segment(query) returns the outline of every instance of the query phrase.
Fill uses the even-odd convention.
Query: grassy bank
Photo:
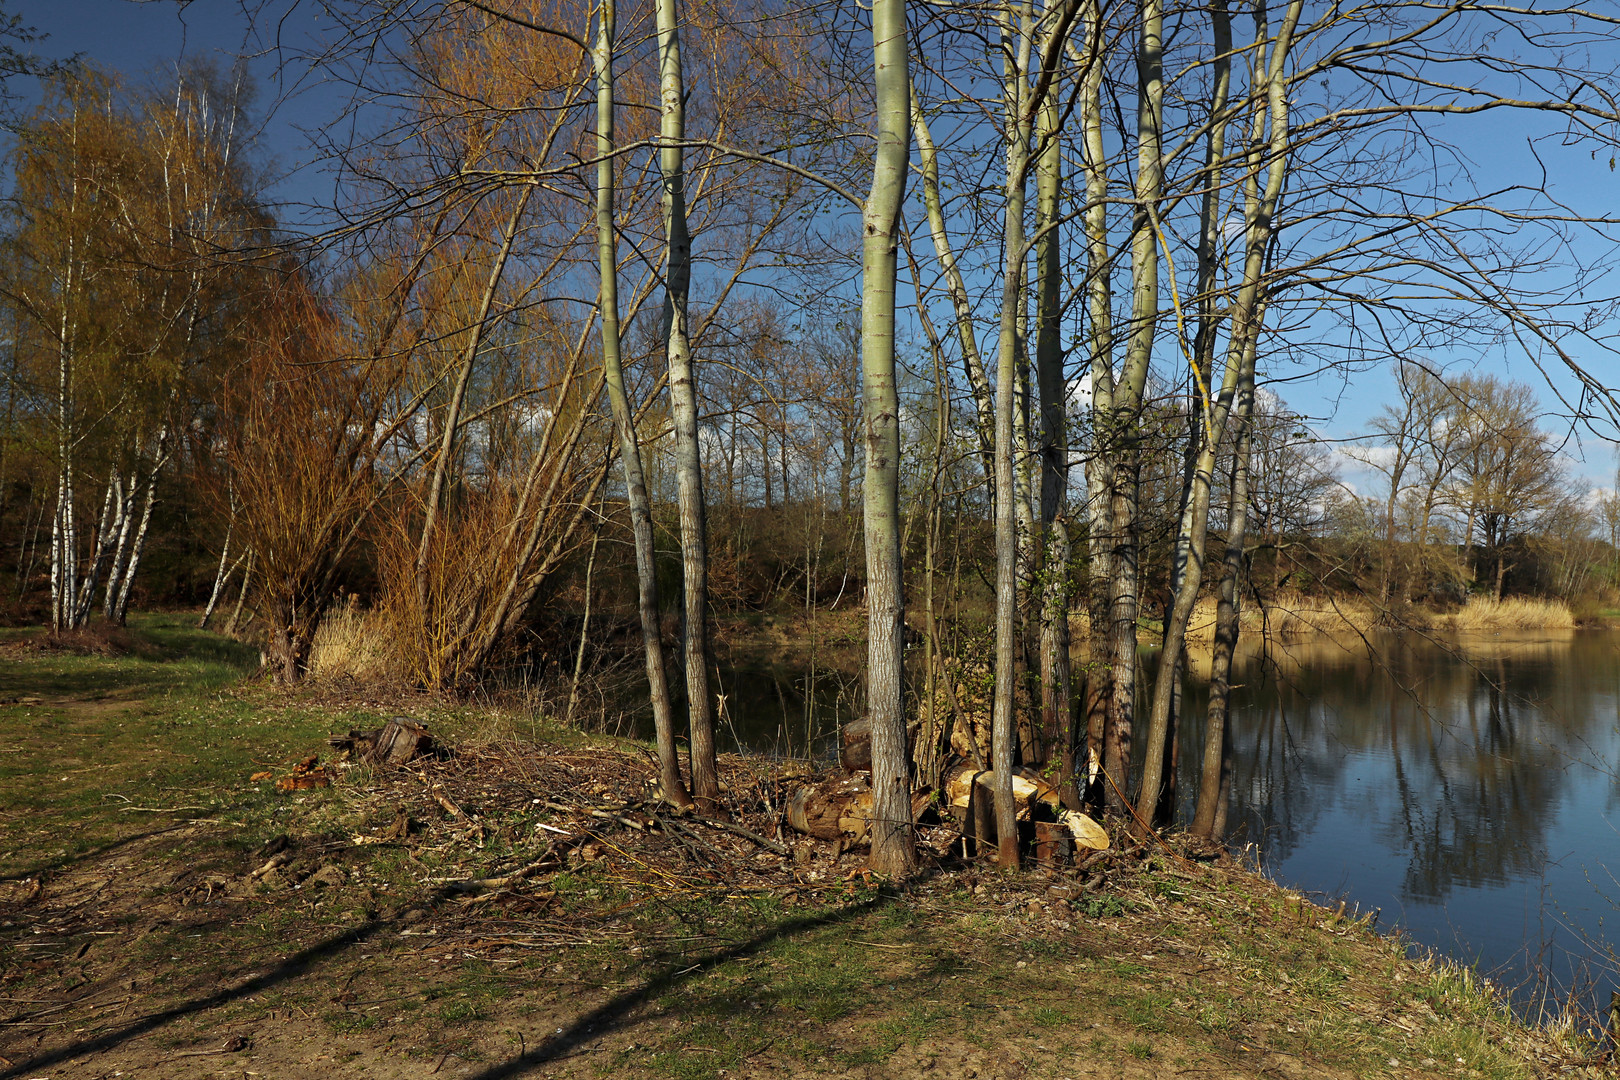
[[[902,891],[863,878],[860,853],[789,837],[778,852],[770,822],[788,782],[778,767],[732,758],[724,766],[735,817],[768,845],[697,822],[665,824],[638,799],[651,772],[641,749],[486,709],[439,710],[412,698],[288,696],[242,679],[257,658],[232,644],[156,618],[128,638],[81,652],[0,643],[0,728],[0,1078],[103,1076],[627,1077],[1533,1076],[1596,1073],[1569,1034],[1523,1027],[1466,972],[1408,960],[1399,945],[1229,863],[1196,863],[1160,849],[1120,849],[1077,872],[1004,874],[944,863]],[[337,731],[370,725],[399,710],[416,714],[459,753],[403,769],[335,768],[332,787],[279,792],[273,782]]]

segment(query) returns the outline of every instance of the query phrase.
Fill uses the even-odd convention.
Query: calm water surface
[[[1620,916],[1620,633],[1593,631],[1485,636],[1439,641],[1392,635],[1344,643],[1318,641],[1247,653],[1234,674],[1233,750],[1236,767],[1229,813],[1233,841],[1257,843],[1268,871],[1287,884],[1382,911],[1381,923],[1399,925],[1412,937],[1534,996],[1539,978],[1606,1005],[1616,982],[1612,931]],[[1193,722],[1182,741],[1182,792],[1191,792],[1202,724]],[[1193,717],[1200,716],[1206,691],[1196,661],[1188,690]]]

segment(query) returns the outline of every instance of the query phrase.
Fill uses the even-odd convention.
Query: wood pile
[[[869,722],[862,720],[847,725],[842,729],[839,760],[843,773],[806,781],[792,791],[785,803],[783,816],[788,826],[802,835],[839,843],[841,848],[866,841],[871,827],[872,797],[869,776],[871,765],[871,734]],[[1019,769],[1012,776],[1021,844],[1031,850],[1041,865],[1058,865],[1070,861],[1076,849],[1096,851],[1110,847],[1107,831],[1089,816],[1064,807],[1059,789],[1032,769]],[[922,788],[913,797],[913,819],[920,822],[937,807],[948,810],[962,839],[965,855],[994,849],[997,840],[993,807],[994,795],[992,773],[961,764],[947,772],[937,801],[933,790]]]

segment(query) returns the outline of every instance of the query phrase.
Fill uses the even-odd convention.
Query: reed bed
[[[1457,612],[1435,617],[1436,627],[1460,632],[1514,630],[1569,629],[1576,625],[1575,617],[1567,604],[1560,600],[1526,597],[1512,597],[1500,601],[1484,597],[1473,597]]]
[[[1380,624],[1380,614],[1373,606],[1356,597],[1320,597],[1285,591],[1277,594],[1258,606],[1248,602],[1241,613],[1243,635],[1262,634],[1273,637],[1298,638],[1321,634],[1364,634]],[[1188,628],[1188,640],[1206,643],[1213,638],[1216,616],[1216,598],[1207,595],[1195,606]]]

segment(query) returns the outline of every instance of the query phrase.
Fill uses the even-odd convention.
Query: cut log
[[[1030,821],[1032,809],[1039,803],[1052,808],[1054,816],[1061,807],[1061,796],[1057,789],[1031,770],[1021,769],[1013,774],[1013,793],[1019,821]],[[951,773],[946,780],[946,793],[952,806],[959,810],[967,811],[972,801],[973,788],[977,787],[986,803],[993,801],[993,774],[989,771],[979,771],[965,765]]]
[[[847,772],[869,771],[871,767],[871,728],[870,721],[862,719],[843,725],[841,730],[840,763]]]
[[[418,757],[434,753],[437,745],[426,727],[406,717],[393,717],[383,726],[370,732],[350,731],[345,735],[330,737],[328,741],[333,748],[347,752],[351,759],[376,764],[402,765]]]
[[[851,835],[857,842],[864,839],[870,827],[872,794],[865,777],[855,776],[801,786],[795,790],[787,802],[786,815],[789,826],[799,833],[825,840],[837,840]]]
[[[840,731],[840,764],[848,773],[871,772],[871,728],[870,721],[862,719],[843,725]],[[912,721],[907,728],[907,746],[914,746],[921,729],[920,721]]]
[[[1067,826],[1077,847],[1099,851],[1110,848],[1110,839],[1106,830],[1098,822],[1086,815],[1077,811],[1067,810],[1061,814],[1060,820]]]
[[[1054,867],[1067,864],[1073,852],[1073,839],[1068,829],[1060,822],[1037,821],[1034,826],[1035,836],[1035,858],[1038,865],[1045,867]]]

